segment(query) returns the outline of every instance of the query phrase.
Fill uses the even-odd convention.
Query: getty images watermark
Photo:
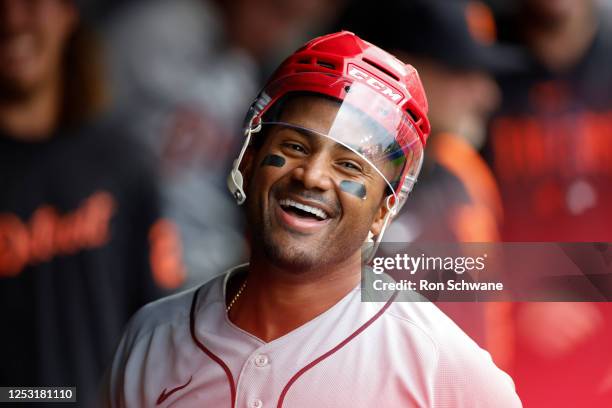
[[[376,255],[362,269],[362,301],[386,301],[392,296],[399,301],[587,301],[612,301],[612,245],[605,243],[395,243],[382,243]]]
[[[485,252],[482,256],[473,257],[469,256],[444,257],[438,256],[427,256],[423,253],[418,256],[412,256],[405,253],[389,257],[375,257],[372,262],[372,273],[379,275],[390,272],[404,271],[412,275],[420,273],[426,276],[428,272],[438,271],[453,272],[460,276],[466,273],[485,271],[486,266],[485,262],[488,256]],[[433,291],[503,291],[503,283],[498,281],[493,282],[487,281],[475,282],[471,279],[463,279],[459,277],[445,281],[433,280],[426,277],[417,280],[401,279],[397,281],[386,281],[382,279],[376,279],[373,283],[373,289],[381,291],[390,290]]]

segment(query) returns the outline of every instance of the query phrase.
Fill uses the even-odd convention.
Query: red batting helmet
[[[388,184],[394,197],[393,213],[397,213],[413,186],[421,166],[423,149],[430,131],[430,124],[427,118],[428,105],[423,87],[416,70],[385,51],[361,39],[351,32],[343,31],[313,39],[286,59],[273,74],[250,108],[245,124],[245,132],[247,139],[228,179],[228,186],[240,205],[246,197],[242,188],[242,176],[238,169],[241,159],[253,133],[257,132],[267,124],[294,126],[269,117],[270,108],[281,103],[286,95],[297,92],[323,95],[338,101],[341,106],[334,125],[325,136],[337,141],[368,160]],[[377,131],[355,132],[343,132],[350,120],[354,123],[355,112],[376,124]],[[392,177],[383,175],[383,166],[388,176],[390,165],[395,169]]]

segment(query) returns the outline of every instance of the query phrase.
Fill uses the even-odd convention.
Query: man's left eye
[[[362,172],[363,170],[361,166],[354,162],[350,161],[344,161],[339,163],[341,167],[348,169],[348,170]]]

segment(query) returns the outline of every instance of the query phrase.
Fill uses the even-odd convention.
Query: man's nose
[[[329,158],[323,153],[319,153],[310,156],[304,160],[304,162],[293,170],[292,178],[302,183],[307,190],[318,190],[325,191],[333,188],[333,180],[331,176],[331,163]]]

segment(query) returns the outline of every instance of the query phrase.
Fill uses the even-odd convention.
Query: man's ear
[[[384,224],[385,218],[390,211],[387,205],[388,199],[386,195],[381,201],[380,205],[376,213],[372,224],[370,230],[375,237],[379,235]]]

